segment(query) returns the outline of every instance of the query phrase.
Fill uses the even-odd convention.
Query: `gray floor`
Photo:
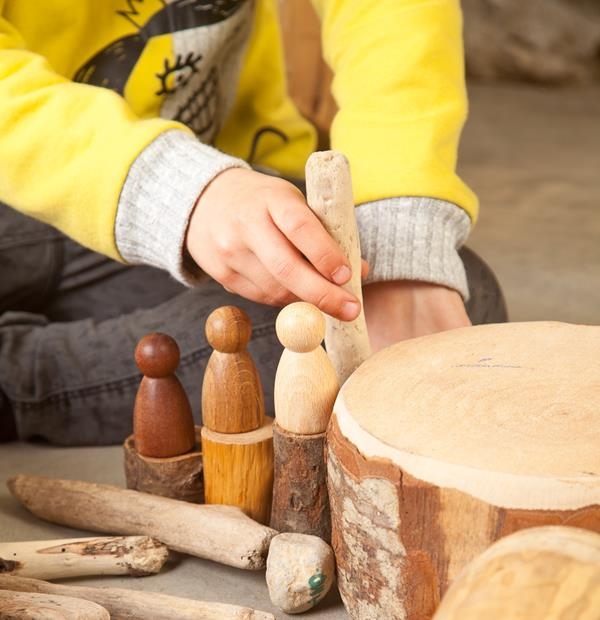
[[[469,242],[495,269],[503,285],[513,320],[551,319],[578,322],[600,323],[600,219],[596,213],[600,196],[600,88],[558,91],[519,86],[471,87],[472,113],[465,134],[461,156],[461,171],[481,197],[482,216]],[[80,583],[152,590],[182,596],[253,606],[285,617],[270,605],[263,573],[250,573],[190,557],[174,555],[165,572],[157,576],[139,579],[113,577],[102,579],[76,580]],[[28,473],[80,479],[124,485],[121,447],[105,448],[58,449],[46,446],[11,444],[0,446],[0,479],[18,473]],[[48,539],[84,534],[43,522],[31,515],[14,500],[2,484],[0,488],[0,540]],[[306,616],[326,620],[347,618],[338,597],[331,596],[325,604]]]
[[[562,90],[511,85],[493,86],[470,87],[471,115],[464,134],[460,160],[462,173],[481,199],[481,217],[468,243],[493,266],[504,288],[512,320],[557,320],[581,323],[600,324],[600,87],[573,88]]]

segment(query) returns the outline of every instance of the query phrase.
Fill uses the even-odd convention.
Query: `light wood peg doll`
[[[207,364],[202,387],[202,411],[203,425],[213,431],[221,433],[244,433],[257,429],[262,425],[265,416],[264,397],[259,375],[255,364],[246,348],[251,336],[251,321],[247,314],[241,309],[234,306],[224,306],[212,311],[206,322],[205,331],[208,342],[214,349]]]
[[[139,342],[135,350],[135,360],[140,371],[144,374],[137,393],[134,408],[134,438],[136,450],[143,456],[161,458],[177,456],[191,451],[195,445],[195,432],[192,412],[188,398],[182,385],[174,373],[179,363],[180,352],[176,341],[166,334],[157,332],[146,335]]]
[[[276,323],[276,331],[279,339],[285,348],[279,363],[275,380],[275,414],[277,425],[290,432],[304,435],[321,433],[326,430],[339,389],[339,382],[334,368],[321,344],[325,334],[325,319],[320,310],[311,304],[304,302],[296,302],[283,309],[278,316]]]

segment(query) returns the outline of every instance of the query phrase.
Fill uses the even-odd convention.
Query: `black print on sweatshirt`
[[[139,31],[111,43],[86,62],[75,74],[74,81],[104,87],[123,95],[128,79],[139,60],[149,40],[153,37],[211,25],[224,21],[239,10],[249,0],[174,0],[168,4],[163,0],[163,7],[144,23],[136,21],[139,13],[135,6],[145,0],[126,0],[128,10],[116,11],[119,15],[134,25]],[[207,70],[207,77],[179,109],[173,118],[191,127],[198,136],[209,128],[213,117],[210,109],[217,106],[218,74],[215,66]],[[166,58],[156,74],[157,84],[155,95],[171,95],[178,89],[187,85],[191,77],[198,72],[203,55],[190,53],[183,57],[178,55],[173,62]]]

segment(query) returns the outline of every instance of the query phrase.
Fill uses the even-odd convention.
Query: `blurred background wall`
[[[600,0],[462,0],[470,114],[462,139],[459,160],[459,172],[479,195],[482,212],[468,243],[495,269],[504,290],[512,320],[556,320],[600,324]],[[302,113],[313,121],[319,131],[321,147],[327,146],[327,132],[336,107],[330,92],[331,73],[321,59],[319,22],[309,0],[281,0],[281,14],[288,67],[289,90]]]

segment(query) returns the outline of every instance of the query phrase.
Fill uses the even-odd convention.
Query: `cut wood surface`
[[[39,580],[0,575],[0,591],[6,590],[41,593],[62,596],[68,596],[94,602],[108,610],[111,620],[276,620],[272,614],[247,607],[206,601],[199,601],[153,592],[104,587],[100,588],[62,585],[54,584]]]
[[[261,428],[245,433],[218,433],[206,427],[202,427],[202,440],[205,488],[205,501],[209,504],[226,504],[239,507],[242,511],[257,522],[267,524],[270,518],[273,483],[273,419],[264,417]]]
[[[324,151],[311,154],[307,162],[306,168],[307,202],[335,241],[339,244],[349,261],[352,272],[351,280],[343,287],[356,296],[362,305],[361,259],[358,230],[355,217],[350,171],[348,162],[343,154],[333,151]],[[355,320],[347,322],[328,316],[325,340],[327,352],[336,370],[341,385],[348,377],[371,353],[363,309]]]
[[[8,485],[10,492],[33,513],[42,519],[80,529],[118,534],[151,536],[163,542],[171,549],[241,568],[256,570],[264,568],[270,540],[277,532],[250,519],[238,508],[232,506],[198,505],[112,486],[81,481],[55,479],[33,476],[19,475],[9,479]]]
[[[38,593],[0,590],[0,620],[111,620],[108,611],[96,603],[72,597]]]
[[[597,620],[600,616],[600,534],[579,529],[561,526],[548,526],[520,531],[498,541],[463,570],[449,589],[435,615],[434,620],[575,620]]]
[[[116,575],[127,574],[135,576],[143,576],[158,573],[168,558],[168,549],[163,543],[146,536],[130,536],[126,537],[105,537],[13,542],[0,542],[0,573],[45,579],[56,579],[79,576],[98,575]]]
[[[336,401],[328,438],[328,476],[333,528],[332,541],[336,553],[340,588],[351,617],[384,617],[410,620],[431,617],[445,590],[462,568],[498,538],[531,526],[566,524],[600,532],[600,357],[600,328],[542,322],[470,327],[407,341],[385,349],[365,362],[343,386]]]
[[[133,434],[123,443],[126,483],[127,488],[166,497],[196,503],[203,503],[204,499],[203,470],[202,461],[200,427],[195,427],[197,449],[179,456],[162,458],[145,457],[136,451]]]

